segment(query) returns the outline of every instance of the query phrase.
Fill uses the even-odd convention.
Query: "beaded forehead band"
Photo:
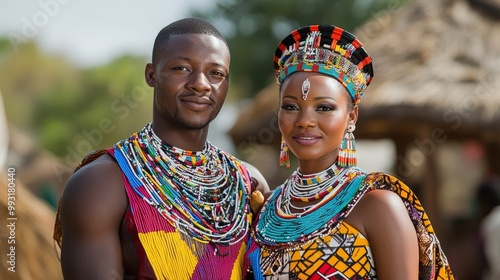
[[[282,84],[285,79],[290,75],[296,72],[315,72],[325,74],[333,77],[337,80],[346,88],[350,95],[354,104],[358,104],[363,97],[364,91],[371,81],[373,77],[372,59],[364,49],[360,41],[350,33],[338,27],[331,25],[310,25],[293,31],[279,43],[274,56],[274,64],[275,72],[278,84]],[[302,87],[303,99],[307,98],[307,94],[304,95],[304,82]]]

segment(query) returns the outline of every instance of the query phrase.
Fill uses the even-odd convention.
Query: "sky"
[[[161,28],[173,21],[189,15],[190,10],[208,10],[214,8],[214,1],[196,0],[171,1],[165,0],[122,1],[114,0],[103,1],[92,0],[0,0],[0,36],[9,37],[14,55],[17,50],[22,50],[22,42],[34,40],[45,53],[62,55],[78,65],[85,67],[103,64],[125,53],[148,56],[149,57],[154,39]]]

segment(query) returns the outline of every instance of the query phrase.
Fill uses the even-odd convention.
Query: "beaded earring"
[[[355,125],[350,123],[347,127],[345,136],[344,137],[339,148],[338,162],[339,166],[344,167],[349,167],[357,165],[357,160],[355,156],[356,149],[355,144],[355,139],[353,133],[355,129]]]
[[[280,160],[280,166],[286,165],[287,168],[291,167],[290,166],[289,153],[288,155],[289,148],[285,141],[284,140],[283,136],[281,140]]]

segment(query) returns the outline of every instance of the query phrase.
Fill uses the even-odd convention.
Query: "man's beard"
[[[191,130],[197,130],[202,129],[208,126],[210,122],[215,118],[211,116],[210,117],[207,121],[202,122],[198,121],[199,122],[191,121],[183,117],[181,117],[178,111],[176,111],[173,116],[171,116],[174,122],[180,127]]]

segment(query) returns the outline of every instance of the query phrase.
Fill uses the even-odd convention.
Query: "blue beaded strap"
[[[326,231],[325,233],[336,226],[350,211],[367,189],[368,185],[363,183],[367,174],[358,169],[359,173],[329,201],[315,211],[302,215],[295,215],[287,217],[280,215],[277,208],[277,199],[283,190],[283,185],[274,191],[268,202],[264,206],[257,222],[254,234],[257,242],[263,245],[272,246],[289,244],[299,242],[301,243],[310,240],[312,236],[316,236]]]

